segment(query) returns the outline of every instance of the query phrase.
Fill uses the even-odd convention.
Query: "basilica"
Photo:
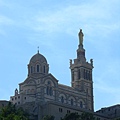
[[[15,88],[15,92],[14,95],[10,97],[10,101],[14,104],[21,106],[27,111],[31,114],[34,120],[41,120],[44,115],[51,115],[55,116],[55,120],[59,120],[64,117],[67,113],[78,112],[76,113],[80,114],[84,111],[94,113],[94,109],[93,88],[93,82],[92,75],[93,65],[93,61],[91,58],[88,63],[85,56],[85,51],[83,43],[83,38],[84,34],[83,34],[81,29],[78,35],[79,39],[79,42],[78,47],[76,52],[77,56],[77,58],[73,59],[74,60],[70,59],[71,81],[71,86],[68,86],[58,83],[61,82],[56,79],[52,74],[53,73],[49,73],[49,64],[46,58],[38,50],[36,54],[32,56],[29,62],[28,67],[28,75],[26,79],[23,82],[19,83],[19,90]],[[107,120],[109,120],[108,119],[96,113],[95,112],[95,116],[100,119]]]

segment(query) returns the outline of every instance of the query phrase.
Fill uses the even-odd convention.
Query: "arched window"
[[[84,79],[86,79],[86,72],[84,68]]]
[[[80,103],[80,107],[83,108],[83,104],[81,100]]]
[[[49,89],[49,95],[52,96],[53,95],[53,91],[51,86]]]
[[[88,73],[88,80],[90,80],[90,70]]]
[[[44,74],[46,70],[45,69],[45,65],[43,68],[43,69]]]
[[[49,95],[49,87],[48,85],[46,91],[47,95]]]
[[[73,99],[71,99],[71,105],[73,105]]]
[[[86,72],[86,79],[89,80],[89,74],[87,69]]]
[[[74,72],[72,72],[72,81],[74,81]]]
[[[48,81],[46,91],[47,95],[48,95],[52,96],[53,94],[53,90],[51,84],[51,83],[52,82]]]
[[[87,95],[89,92],[88,87],[86,90]]]
[[[37,65],[37,72],[39,72],[40,68],[39,69],[39,65]]]
[[[92,73],[90,73],[90,80],[92,80]]]
[[[64,103],[64,98],[65,97],[61,96],[61,102]]]
[[[81,77],[81,73],[79,68],[78,73],[78,79],[82,78]]]
[[[30,70],[32,74],[33,72],[33,67],[31,65],[31,70]]]
[[[48,81],[48,85],[51,85],[51,83],[52,82]]]

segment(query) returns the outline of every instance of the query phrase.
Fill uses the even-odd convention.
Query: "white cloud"
[[[3,25],[11,25],[15,22],[13,20],[5,16],[0,15],[0,23],[1,27]]]
[[[98,73],[97,74],[94,79],[95,79],[94,86],[96,87],[94,88],[104,93],[108,93],[110,94],[117,95],[119,94],[116,94],[120,92],[120,86],[119,88],[120,80],[119,82],[120,78],[120,77],[118,73],[120,64],[120,61],[118,59],[114,59],[114,62],[111,58],[111,60],[110,61],[108,57],[108,60],[105,61],[107,62],[101,65],[105,67],[100,67],[96,68],[98,69],[102,72]]]
[[[6,35],[5,31],[1,29],[0,30],[0,34],[2,35]]]
[[[5,16],[0,15],[0,33],[1,35],[6,35],[6,32],[5,31],[6,28],[5,28],[7,26],[13,25],[14,21],[11,19]],[[7,29],[9,29],[7,28]]]
[[[87,34],[95,33],[101,35],[107,35],[111,33],[112,31],[120,28],[120,22],[115,22],[115,18],[114,18],[111,16],[115,13],[110,11],[114,11],[114,8],[116,4],[113,6],[113,1],[111,2],[106,1],[108,2],[102,1],[97,1],[97,2],[86,4],[79,4],[75,6],[76,5],[70,5],[65,8],[62,8],[58,10],[54,11],[47,11],[39,12],[39,14],[35,15],[31,21],[28,26],[29,26],[36,31],[44,31],[51,34],[52,33],[59,31],[63,31],[66,32],[72,29],[79,29],[79,27],[83,27],[85,30]],[[100,32],[97,32],[98,31]]]
[[[103,78],[102,80],[98,78],[96,79],[97,81],[98,82],[93,85],[96,87],[93,87],[99,91],[104,92],[102,93],[107,93],[115,95],[115,94],[117,95],[119,94],[116,94],[120,92],[120,88],[119,87],[111,86],[109,85],[111,84],[107,84],[110,82],[106,81],[103,81]],[[106,80],[105,78],[104,80]]]

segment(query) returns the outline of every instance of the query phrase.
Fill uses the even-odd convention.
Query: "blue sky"
[[[15,88],[18,88],[18,84],[24,81],[27,76],[27,65],[30,59],[37,51],[37,47],[39,46],[40,53],[46,57],[50,67],[50,71],[59,81],[59,83],[70,85],[70,80],[69,59],[76,59],[76,51],[78,47],[78,33],[80,28],[84,29],[83,30],[84,36],[84,47],[86,50],[86,57],[88,62],[92,57],[94,61],[93,79],[94,83],[94,102],[95,110],[105,107],[120,103],[120,75],[119,71],[120,65],[120,39],[119,41],[120,35],[120,1],[118,0],[67,0],[59,0],[61,1],[53,0],[18,0],[20,1],[12,0],[0,0],[0,64],[0,99],[3,100],[4,99],[9,100],[10,96],[14,95]]]

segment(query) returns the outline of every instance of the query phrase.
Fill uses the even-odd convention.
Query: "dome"
[[[39,50],[37,54],[36,54],[31,58],[29,63],[36,63],[37,61],[41,63],[47,63],[47,61],[45,57],[41,54],[40,55]]]
[[[31,75],[35,75],[38,74],[36,75],[41,74],[48,74],[49,70],[49,64],[47,64],[47,60],[46,59],[43,55],[39,53],[39,50],[38,53],[33,56],[30,60],[29,64],[28,65],[28,76]]]

